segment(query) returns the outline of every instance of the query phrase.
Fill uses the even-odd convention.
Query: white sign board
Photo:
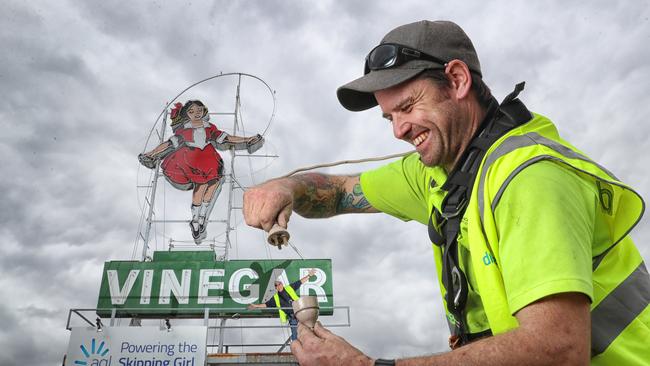
[[[64,366],[204,366],[206,357],[207,327],[203,326],[176,326],[168,330],[157,327],[104,327],[99,332],[93,327],[72,327],[66,360]]]

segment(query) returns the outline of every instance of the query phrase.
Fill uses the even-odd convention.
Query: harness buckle
[[[449,204],[443,204],[443,209],[440,213],[440,214],[444,219],[448,219],[453,218],[457,216],[464,211],[468,203],[468,201],[466,197],[462,197],[460,202],[452,208]]]
[[[452,282],[454,291],[453,296],[453,305],[456,311],[460,310],[464,307],[466,300],[466,290],[464,281],[464,277],[457,266],[454,266],[451,271]]]

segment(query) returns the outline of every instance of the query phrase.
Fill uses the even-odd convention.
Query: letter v
[[[125,302],[139,274],[140,270],[131,270],[124,283],[121,289],[119,285],[118,274],[117,270],[107,270],[108,281],[111,300],[111,305],[123,305]]]

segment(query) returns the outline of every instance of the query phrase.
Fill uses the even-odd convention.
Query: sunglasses
[[[436,57],[406,46],[390,43],[385,43],[377,46],[372,50],[369,53],[366,58],[364,68],[364,75],[369,73],[370,71],[386,69],[399,66],[407,62],[414,60],[422,60],[434,62],[444,66],[448,63],[447,62]]]

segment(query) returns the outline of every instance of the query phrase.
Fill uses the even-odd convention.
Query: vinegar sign
[[[274,292],[274,281],[281,281],[286,285],[294,282],[307,275],[312,268],[316,273],[298,289],[299,295],[308,295],[317,296],[322,315],[331,315],[333,305],[331,260],[327,259],[289,260],[244,260],[216,261],[186,257],[192,254],[153,257],[153,261],[148,262],[132,261],[111,261],[105,263],[97,308],[103,316],[110,309],[117,309],[117,316],[144,316],[151,315],[192,316],[203,317],[205,308],[215,309],[220,313],[238,313],[242,316],[256,316],[265,315],[245,311],[247,305],[266,301]]]

